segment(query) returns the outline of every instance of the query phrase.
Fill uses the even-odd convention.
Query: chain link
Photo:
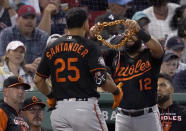
[[[136,32],[134,29],[128,30],[130,29],[126,29],[124,33],[121,33],[125,36],[124,38],[121,42],[115,45],[110,44],[110,43],[103,39],[101,35],[101,31],[102,31],[104,27],[111,26],[119,24],[124,24],[125,26],[125,20],[115,20],[117,21],[109,22],[105,22],[98,24],[97,25],[98,30],[97,34],[94,35],[98,38],[97,39],[110,48],[117,49],[121,48],[122,46],[126,44],[129,39],[131,39],[132,36],[136,34]]]

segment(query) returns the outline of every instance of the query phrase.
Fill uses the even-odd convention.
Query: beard
[[[141,48],[142,44],[141,40],[136,40],[138,41],[134,41],[136,42],[132,45],[130,45],[126,44],[125,47],[125,51],[127,51],[127,53],[132,54],[136,53],[140,48]]]
[[[159,94],[157,98],[158,104],[162,104],[169,100],[170,99],[170,95],[159,96]]]

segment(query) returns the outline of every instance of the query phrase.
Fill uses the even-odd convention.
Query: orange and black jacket
[[[27,131],[29,127],[27,123],[24,120],[21,114],[16,111],[16,110],[11,107],[6,103],[1,101],[0,104],[0,131]]]
[[[166,109],[159,108],[160,114],[160,118],[163,129],[163,131],[186,131],[186,108],[181,105],[174,104],[170,106]]]

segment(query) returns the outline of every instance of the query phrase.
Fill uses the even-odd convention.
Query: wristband
[[[137,39],[141,39],[144,43],[147,43],[151,38],[151,36],[149,34],[142,30],[139,30],[136,34],[136,36],[139,38]]]
[[[116,95],[118,95],[120,92],[119,88],[118,88],[111,94]]]
[[[54,95],[52,91],[49,93],[51,94],[45,95],[49,98],[54,98]]]

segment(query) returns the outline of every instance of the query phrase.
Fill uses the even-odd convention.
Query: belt
[[[57,99],[57,101],[88,101],[89,98],[68,98],[66,99]]]
[[[150,108],[148,108],[146,112],[145,112],[144,108],[143,110],[135,111],[131,112],[133,111],[127,111],[122,109],[118,109],[117,111],[122,114],[125,115],[129,116],[134,117],[140,116],[146,114],[144,113],[149,113],[153,112],[153,110],[150,106]]]

